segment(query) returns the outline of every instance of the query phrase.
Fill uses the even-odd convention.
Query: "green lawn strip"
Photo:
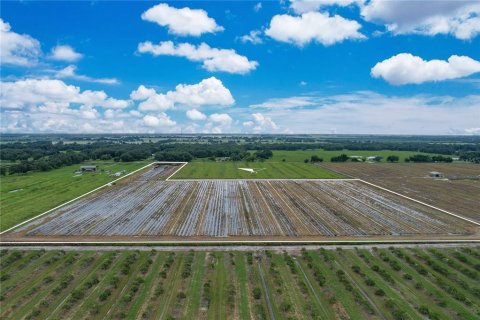
[[[452,285],[456,287],[459,291],[463,292],[467,298],[470,302],[479,301],[479,297],[473,292],[474,288],[479,289],[479,285],[458,271],[453,269],[447,264],[442,261],[436,260],[434,256],[427,250],[422,251],[414,249],[410,249],[418,254],[425,263],[430,269],[433,273],[447,281]],[[448,272],[448,275],[443,274],[428,264],[424,257],[428,257],[432,260],[438,264],[440,264],[442,268]],[[474,305],[470,305],[477,311],[475,312],[480,312],[480,307],[476,308]]]
[[[191,281],[186,294],[187,298],[185,314],[185,319],[195,319],[200,305],[202,290],[202,281],[204,277],[205,271],[205,262],[206,252],[196,252],[194,264],[193,263],[192,268],[193,272]]]
[[[87,282],[91,282],[94,276],[96,276],[98,281],[105,273],[101,268],[102,264],[108,260],[112,259],[116,253],[112,252],[103,252],[99,258],[95,262],[93,269],[88,272],[89,273],[78,278],[81,279],[70,292],[70,294],[62,301],[58,305],[54,311],[50,314],[48,318],[53,319],[64,319],[71,318],[71,314],[79,305],[85,298],[86,294],[94,290],[97,284],[90,285],[86,286]],[[84,294],[82,296],[74,300],[72,294],[75,290],[79,290],[76,292],[81,292]]]
[[[306,262],[299,258],[298,257],[297,261],[300,270],[299,270],[301,274],[304,278],[307,283],[309,290],[313,290],[312,294],[314,299],[310,299],[317,302],[320,316],[323,319],[330,319],[335,317],[335,313],[331,306],[328,302],[328,298],[325,294],[324,290],[318,283],[315,279],[308,267]]]
[[[100,281],[86,297],[82,301],[80,305],[76,308],[76,312],[72,315],[72,319],[79,319],[86,316],[90,314],[93,306],[97,304],[98,299],[98,295],[100,294],[102,289],[107,287],[109,282],[118,274],[119,265],[127,258],[128,252],[125,251],[121,253],[118,253],[116,258],[107,270],[107,271],[100,280]]]
[[[125,296],[130,294],[130,289],[134,284],[137,277],[139,278],[140,268],[147,260],[149,256],[150,252],[140,251],[135,268],[131,269],[131,272],[127,275],[128,279],[124,286],[123,286],[122,290],[118,291],[115,298],[115,302],[111,305],[105,316],[106,319],[122,318],[121,314],[123,314],[127,304],[129,304],[124,302]],[[135,294],[133,294],[133,298],[135,298]]]
[[[99,292],[97,299],[98,307],[94,317],[96,319],[105,319],[109,316],[113,316],[114,315],[109,313],[115,311],[114,307],[119,303],[121,296],[127,286],[133,279],[132,275],[138,270],[141,263],[141,257],[139,253],[135,252],[129,251],[125,259],[121,265],[120,265],[116,275],[112,277],[112,280],[118,277],[118,281],[116,285],[108,284],[104,290],[109,290],[110,294],[104,301],[100,301],[100,297],[104,291]],[[128,261],[128,256],[135,254],[137,258],[132,263],[128,263],[129,269],[129,273],[124,275],[121,271],[124,267],[124,266]]]
[[[225,266],[225,258],[223,252],[215,252],[211,254],[213,254],[215,258],[214,264],[215,266],[215,270],[212,275],[212,280],[211,289],[212,299],[211,304],[208,311],[208,319],[227,319],[227,303],[226,299],[227,293],[227,282],[228,282],[226,269]]]
[[[420,273],[406,262],[405,258],[400,261],[404,261],[404,269],[408,271],[416,282],[421,284],[423,287],[427,288],[430,292],[434,292],[436,296],[440,297],[443,296],[447,307],[458,314],[458,315],[462,315],[467,318],[470,317],[474,318],[474,317],[470,310],[468,310],[464,304],[456,300],[447,293],[442,287],[438,285],[436,278],[431,279],[431,274],[423,275]],[[413,259],[403,250],[399,249],[395,249],[395,252],[403,254],[404,257],[409,257],[414,263],[423,268],[423,264],[417,262]],[[397,257],[399,256],[395,254]]]
[[[178,290],[178,286],[180,282],[181,276],[181,271],[184,264],[184,253],[181,252],[176,255],[174,263],[169,270],[168,276],[164,283],[164,292],[161,303],[157,305],[158,309],[155,309],[155,315],[151,318],[156,319],[167,319],[170,313],[173,308],[173,302],[176,297]]]
[[[265,272],[272,294],[276,301],[274,310],[279,313],[279,318],[284,318],[292,312],[295,319],[304,319],[310,317],[310,314],[307,314],[305,303],[306,298],[305,298],[300,290],[297,277],[292,274],[292,272],[286,264],[283,255],[279,254],[272,254],[272,262],[276,263],[276,268],[279,272],[283,283],[281,290],[282,290],[282,298],[274,291],[275,286],[272,282],[272,278],[268,273],[268,268],[264,267]],[[286,303],[292,306],[290,313],[286,313],[281,309],[282,303]],[[309,303],[314,303],[314,297],[308,298]]]
[[[389,263],[385,261],[375,254],[375,250],[372,255],[369,251],[365,253],[368,258],[374,263],[378,265],[382,268],[386,270],[390,270],[389,274],[395,279],[396,284],[400,289],[400,291],[403,295],[405,300],[411,305],[415,306],[417,310],[422,306],[426,306],[432,311],[440,318],[449,319],[448,317],[442,315],[445,311],[440,308],[437,304],[432,304],[433,294],[426,294],[425,291],[416,289],[411,281],[404,279],[401,275],[405,271],[402,269],[398,271],[393,269]],[[389,254],[388,250],[378,250],[376,253],[380,252],[386,256],[389,260],[397,261],[394,257]]]
[[[245,264],[245,254],[242,252],[235,252],[235,275],[238,281],[239,287],[239,294],[237,294],[237,300],[239,297],[239,313],[240,319],[245,320],[251,319],[249,303],[248,294],[249,296],[248,289],[249,291],[248,284],[247,272]]]
[[[1,282],[0,287],[0,295],[4,296],[3,295],[9,291],[12,286],[17,286],[22,283],[28,281],[31,277],[40,272],[43,268],[39,268],[44,262],[55,255],[55,252],[50,251],[46,252],[37,258],[35,259],[29,259],[24,268],[18,269],[14,267],[13,268],[8,267],[8,269],[0,271],[0,275],[3,277],[4,275],[8,274],[8,279]]]
[[[141,318],[140,311],[143,305],[143,304],[147,302],[147,298],[151,296],[154,285],[161,263],[163,263],[165,259],[165,252],[160,252],[155,254],[153,263],[148,271],[144,284],[141,289],[131,308],[129,310],[127,314],[127,319],[137,319]]]
[[[30,274],[26,279],[22,279],[20,283],[16,285],[14,290],[8,294],[8,298],[5,298],[4,304],[3,301],[1,310],[5,311],[15,305],[17,308],[26,302],[23,301],[28,292],[34,288],[41,286],[43,283],[46,276],[51,276],[55,279],[57,275],[64,273],[62,262],[64,263],[66,259],[74,256],[74,253],[70,253],[54,261],[44,268],[40,267]],[[45,262],[57,257],[58,251],[53,252],[52,256],[48,258]],[[55,286],[55,280],[45,287],[49,288]],[[2,311],[0,318],[3,318],[4,313]],[[37,292],[33,292],[32,295],[36,293]]]
[[[24,175],[12,175],[1,177],[0,194],[2,200],[0,203],[0,231],[5,230],[23,221],[35,216],[83,194],[91,190],[118,178],[111,176],[104,172],[98,173],[87,173],[80,177],[74,177],[74,171],[78,170],[81,164],[56,169],[46,172],[31,172]],[[121,163],[112,163],[108,168],[114,172],[124,170],[131,172],[149,163],[149,161],[141,161],[143,162]],[[88,162],[100,166],[100,169],[107,168],[108,162],[96,161],[98,162]],[[11,190],[21,190],[12,193]]]
[[[315,251],[312,255],[312,263],[318,266],[324,273],[326,278],[325,291],[329,289],[339,303],[341,303],[347,313],[351,319],[362,319],[371,318],[372,316],[363,311],[359,305],[355,302],[351,293],[345,290],[344,286],[340,283],[335,274],[335,268],[332,267],[329,262],[324,262],[323,258]]]
[[[194,161],[189,163],[172,177],[174,179],[278,179],[282,178],[285,179],[302,178],[306,179],[329,178],[342,178],[342,176],[324,168],[312,164],[298,163],[268,162],[233,162],[229,161],[221,162]],[[240,170],[239,168],[252,168],[259,171],[252,173]]]
[[[68,267],[64,268],[58,268],[59,274],[52,275],[54,279],[48,286],[38,289],[36,295],[28,298],[27,303],[23,305],[13,317],[15,319],[20,319],[29,313],[33,313],[35,308],[40,312],[38,316],[42,314],[50,314],[53,310],[71,289],[75,284],[76,279],[78,282],[79,276],[82,272],[82,259],[78,259]],[[67,286],[61,290],[57,295],[52,292],[55,288],[57,288],[61,279],[67,275],[73,275],[72,281],[68,282]],[[44,307],[34,307],[43,300],[48,302],[48,306]],[[83,256],[88,257],[93,256],[93,252],[89,252]],[[43,281],[44,277],[43,277],[38,280]],[[85,268],[84,270],[89,270],[89,268]],[[64,257],[68,258],[68,254]],[[36,283],[35,285],[31,287],[36,287]]]
[[[386,162],[386,158],[391,155],[395,155],[399,157],[399,162],[404,162],[405,158],[407,158],[415,154],[429,154],[420,152],[410,151],[384,150],[370,150],[334,150],[312,149],[307,150],[296,150],[292,151],[286,150],[273,150],[273,157],[266,161],[282,161],[284,158],[286,162],[302,162],[306,159],[310,160],[311,156],[316,155],[321,158],[323,158],[324,162],[330,162],[331,157],[340,155],[341,154],[345,154],[349,156],[355,155],[364,157],[371,156],[382,156],[383,158],[380,162]]]
[[[396,261],[401,267],[402,272],[411,276],[411,280],[406,279],[398,275],[398,280],[402,280],[402,284],[409,287],[411,291],[417,292],[411,296],[417,296],[423,302],[422,304],[427,306],[435,312],[440,318],[451,319],[457,313],[466,311],[463,305],[450,298],[444,291],[438,288],[427,278],[423,277],[407,263],[396,256],[391,252],[384,250],[386,256],[392,261]],[[439,303],[448,300],[452,302],[442,308]],[[415,283],[420,283],[425,290],[415,288]],[[397,277],[395,273],[393,276]]]
[[[366,292],[368,292],[370,297],[382,311],[386,315],[392,313],[385,305],[386,299],[392,299],[399,309],[404,311],[409,318],[416,319],[421,316],[417,311],[414,306],[411,305],[404,300],[404,295],[397,283],[388,283],[376,272],[374,272],[371,268],[375,263],[373,262],[369,265],[354,252],[349,250],[344,250],[343,253],[345,259],[337,259],[345,268],[344,270],[349,273],[362,288]],[[374,294],[374,288],[366,285],[364,280],[359,275],[352,271],[351,266],[354,265],[358,265],[367,277],[371,278],[375,283],[377,288],[381,289],[385,292],[385,296],[383,298]],[[363,252],[365,255],[370,256],[367,250],[359,250],[359,252]]]

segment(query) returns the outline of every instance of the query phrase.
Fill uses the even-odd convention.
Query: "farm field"
[[[256,239],[303,239],[318,240],[336,238],[397,238],[401,236],[417,238],[432,237],[470,237],[478,233],[478,228],[472,224],[417,203],[370,186],[360,181],[352,180],[238,180],[164,181],[164,166],[147,169],[112,186],[74,202],[2,236],[2,240],[35,241],[46,240],[59,241],[68,239],[76,241],[97,240],[142,240],[190,240],[194,239],[213,240],[220,238],[251,240]]]
[[[325,179],[342,178],[343,176],[326,169],[311,164],[299,163],[275,162],[237,162],[227,161],[223,162],[201,161],[191,161],[171,178],[174,179]],[[238,168],[252,168],[258,172],[252,173],[241,170]]]
[[[102,161],[86,162],[86,164],[97,165],[102,172],[94,173],[86,173],[80,176],[75,176],[74,172],[79,169],[80,164],[65,167],[45,172],[34,172],[22,175],[12,175],[1,177],[0,192],[0,231],[5,230],[21,222],[59,205],[91,190],[118,178],[111,176],[104,171],[116,172],[125,170],[127,174],[150,163],[146,161],[139,162],[123,163]]]
[[[321,149],[312,149],[310,150],[297,150],[293,151],[283,150],[273,150],[273,158],[266,160],[269,162],[281,162],[284,158],[286,162],[302,162],[306,159],[310,159],[312,155],[316,155],[324,160],[324,162],[330,162],[331,157],[337,156],[341,154],[345,154],[349,156],[359,156],[363,157],[374,156],[381,156],[382,158],[380,162],[386,162],[386,158],[391,155],[395,155],[399,157],[399,161],[402,162],[407,158],[416,154],[422,154],[435,155],[435,154],[407,151],[385,150],[376,151],[356,150],[341,150],[329,151]]]
[[[480,318],[480,288],[480,247],[469,246],[461,248],[434,248],[428,249],[410,248],[327,250],[304,250],[294,253],[270,251],[242,252],[226,252],[180,251],[172,252],[142,251],[116,251],[2,250],[0,269],[0,318],[5,319],[245,319],[466,319]]]
[[[380,186],[424,202],[480,222],[480,177],[480,164],[459,163],[441,164],[436,163],[428,164],[382,164],[348,163],[339,164],[329,163],[322,166],[353,177],[362,179]],[[442,172],[446,179],[433,179],[428,177],[429,171],[437,171]]]

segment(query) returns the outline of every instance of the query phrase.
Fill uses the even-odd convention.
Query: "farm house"
[[[96,172],[97,170],[97,166],[90,165],[92,166],[81,166],[80,169],[82,172]]]
[[[435,178],[443,178],[444,176],[441,172],[435,171],[431,171],[429,174],[430,177]]]

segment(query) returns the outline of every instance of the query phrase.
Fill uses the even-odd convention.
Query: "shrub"
[[[260,299],[261,297],[261,292],[260,288],[256,287],[253,290],[253,295],[256,300]]]

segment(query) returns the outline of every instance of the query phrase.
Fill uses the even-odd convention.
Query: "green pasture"
[[[222,162],[204,161],[192,161],[185,166],[171,178],[174,179],[324,179],[343,178],[338,174],[313,164],[308,163],[290,162],[238,162],[226,161]],[[247,172],[238,168],[251,168],[255,170],[255,173]]]
[[[0,230],[3,231],[21,222],[37,215],[85,193],[93,189],[118,178],[111,176],[104,171],[116,172],[124,170],[128,173],[133,171],[151,162],[147,161],[125,163],[102,161],[87,162],[81,165],[98,165],[100,171],[96,173],[84,173],[78,177],[74,172],[80,168],[80,164],[60,168],[45,172],[31,172],[21,175],[14,174],[0,177]]]

